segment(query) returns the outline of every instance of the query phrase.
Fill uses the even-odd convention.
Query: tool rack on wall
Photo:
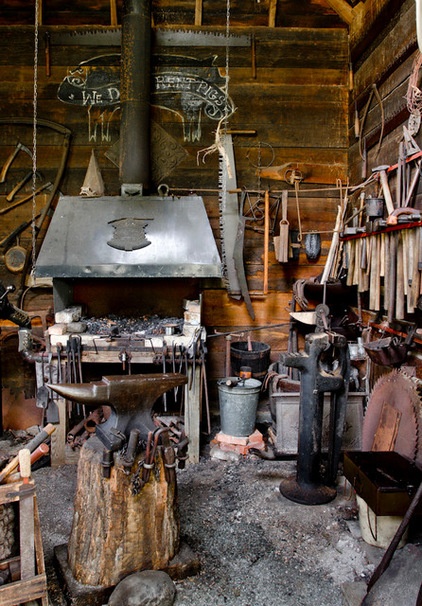
[[[377,231],[343,236],[341,240],[343,244],[343,266],[347,271],[347,286],[357,286],[359,293],[369,293],[368,309],[378,312],[384,309],[387,313],[389,325],[393,319],[404,320],[408,314],[413,314],[417,308],[421,293],[422,282],[421,278],[422,266],[422,221],[387,226]]]

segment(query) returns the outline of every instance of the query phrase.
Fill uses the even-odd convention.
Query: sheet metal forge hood
[[[35,275],[41,277],[64,278],[145,278],[221,277],[221,262],[202,198],[195,196],[175,198],[167,196],[142,196],[143,190],[149,187],[149,123],[150,54],[151,0],[123,0],[122,34],[120,156],[120,176],[122,193],[129,191],[131,195],[97,198],[64,197],[60,198],[36,262]]]
[[[183,278],[188,277],[221,278],[221,262],[201,196],[188,196],[179,198],[152,196],[118,196],[93,199],[74,197],[61,197],[59,201],[38,257],[35,272],[37,277],[70,278]]]

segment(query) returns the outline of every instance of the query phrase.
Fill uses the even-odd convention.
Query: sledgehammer
[[[378,173],[380,180],[386,205],[389,216],[394,211],[394,207],[390,190],[388,183],[387,170],[390,167],[387,165],[383,165],[372,169],[372,173]]]

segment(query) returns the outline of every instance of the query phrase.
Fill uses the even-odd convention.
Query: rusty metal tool
[[[379,564],[375,570],[368,583],[367,590],[368,593],[388,567],[399,544],[403,536],[403,535],[422,499],[422,484],[421,482],[412,500],[391,542]],[[366,597],[361,604],[364,606],[366,602]]]
[[[4,183],[6,180],[8,171],[10,167],[21,150],[29,155],[32,160],[32,153],[29,148],[22,144],[23,143],[18,142],[14,150],[9,156],[6,161],[0,173],[0,183]]]

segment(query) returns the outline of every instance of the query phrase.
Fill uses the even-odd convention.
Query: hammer
[[[18,142],[15,148],[6,161],[1,171],[0,176],[0,183],[5,183],[7,174],[10,167],[16,157],[21,150],[26,152],[32,160],[32,154],[30,150],[26,146],[19,142]]]
[[[33,178],[33,172],[31,169],[21,180],[20,182],[15,185],[15,186],[6,197],[6,201],[10,203],[11,202],[12,202],[16,195],[23,186],[29,181],[32,176]],[[41,178],[41,174],[36,171],[36,176],[37,178]]]
[[[389,216],[394,211],[394,207],[390,190],[388,183],[387,170],[390,167],[387,165],[382,165],[372,169],[373,174],[378,172],[380,180],[386,205]]]

